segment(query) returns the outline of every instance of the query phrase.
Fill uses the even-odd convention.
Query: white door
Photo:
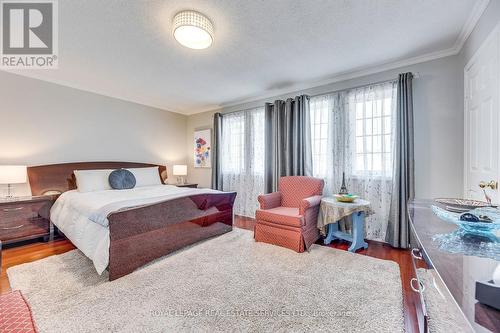
[[[491,34],[465,67],[465,159],[465,197],[481,200],[485,200],[483,189],[478,185],[482,182],[492,186],[484,187],[487,193],[495,204],[500,202],[498,187],[494,188],[499,179],[500,143],[500,115],[500,30],[498,26]]]

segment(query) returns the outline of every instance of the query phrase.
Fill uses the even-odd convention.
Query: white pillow
[[[77,188],[79,192],[90,192],[97,191],[108,190],[112,189],[109,183],[109,175],[114,170],[110,169],[103,169],[101,170],[74,170],[76,180]]]
[[[146,167],[142,168],[133,168],[127,169],[132,172],[135,177],[136,181],[135,187],[140,187],[156,185],[160,185],[162,184],[159,173],[159,167]]]

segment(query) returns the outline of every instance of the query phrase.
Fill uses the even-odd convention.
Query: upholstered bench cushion
[[[296,227],[300,228],[304,223],[302,215],[299,215],[299,208],[287,207],[278,207],[264,210],[260,209],[256,210],[256,220],[261,220],[271,222],[278,224]]]
[[[14,291],[0,296],[0,332],[5,333],[30,333],[37,332],[33,321],[31,311],[20,291]]]

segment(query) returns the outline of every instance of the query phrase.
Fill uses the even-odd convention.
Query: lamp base
[[[7,194],[4,198],[8,200],[13,199],[14,197],[12,193],[12,186],[11,184],[7,184]]]
[[[17,201],[20,197],[14,196],[10,195],[12,196],[5,196],[0,198],[3,202],[8,202],[12,201],[13,202]]]
[[[182,185],[186,184],[184,177],[180,176],[178,176],[177,179],[177,183],[178,185]]]

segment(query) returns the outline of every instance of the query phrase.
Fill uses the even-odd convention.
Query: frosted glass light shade
[[[194,49],[204,49],[210,47],[213,42],[214,36],[213,24],[207,17],[202,14],[195,11],[182,11],[175,15],[173,22],[173,34],[175,39],[183,46]]]
[[[187,165],[174,165],[173,168],[173,175],[176,176],[186,176],[187,174]]]
[[[0,184],[19,184],[27,182],[27,166],[11,165],[0,165]]]

